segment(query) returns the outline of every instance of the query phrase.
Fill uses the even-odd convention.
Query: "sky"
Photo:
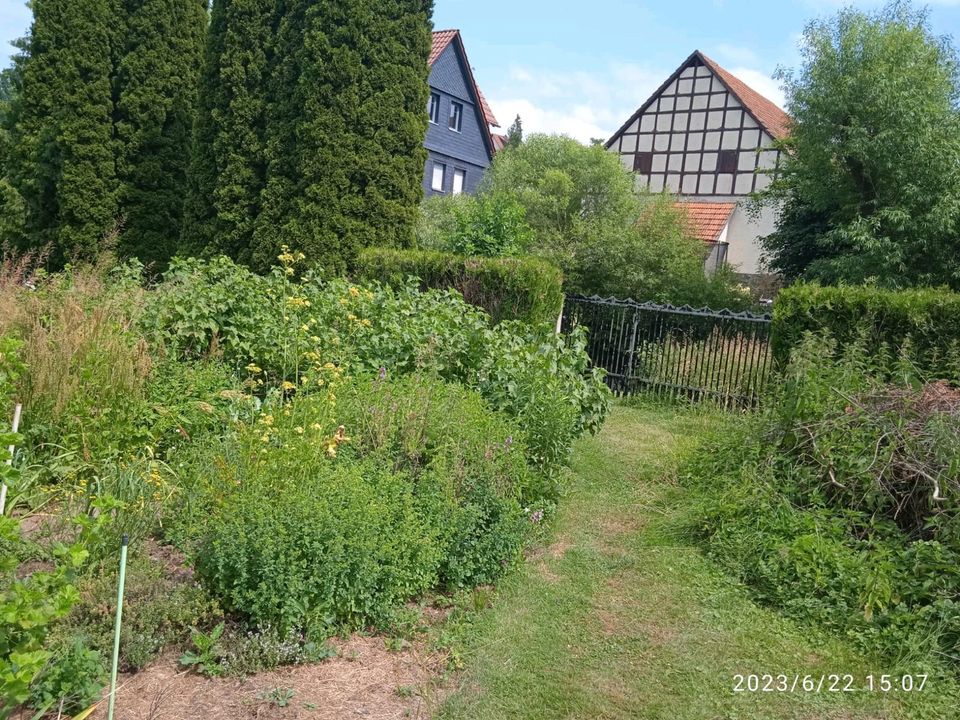
[[[772,76],[778,67],[794,68],[799,64],[798,44],[804,27],[809,20],[831,14],[847,3],[869,10],[880,6],[879,2],[844,3],[840,0],[660,0],[653,2],[627,2],[618,0],[435,0],[434,29],[460,28],[475,77],[504,130],[519,113],[525,132],[562,132],[585,142],[593,138],[607,138],[626,120],[693,50],[699,49],[763,95],[782,105],[782,92]],[[13,51],[8,42],[26,33],[31,16],[24,0],[0,0],[0,66],[6,66]],[[928,0],[932,28],[939,35],[960,36],[960,0]]]

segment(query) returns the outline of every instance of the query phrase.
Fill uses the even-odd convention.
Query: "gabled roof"
[[[615,139],[629,127],[672,82],[677,79],[682,71],[692,64],[702,64],[708,67],[721,81],[732,95],[738,100],[749,115],[774,139],[783,139],[789,134],[790,116],[774,103],[751,88],[738,78],[696,49],[612,136],[606,143],[606,147],[610,147]]]
[[[731,92],[754,117],[763,128],[775,139],[782,139],[789,134],[790,117],[777,105],[751,88],[705,55],[699,53],[702,60],[723,82]]]
[[[458,29],[448,29],[433,32],[431,51],[427,62],[431,67],[450,43],[456,40],[459,44],[468,70],[469,80],[475,91],[485,119],[489,126],[500,127],[486,99],[473,78],[472,70],[467,59],[466,52]]]
[[[708,243],[716,242],[727,224],[733,211],[736,207],[736,203],[728,202],[715,202],[682,201],[674,203],[674,206],[686,213],[689,224],[689,230],[693,237]]]
[[[507,140],[507,136],[503,134],[492,133],[491,136],[493,141],[495,153],[503,149],[506,145]]]

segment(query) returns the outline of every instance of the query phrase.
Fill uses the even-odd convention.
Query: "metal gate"
[[[607,371],[607,383],[615,393],[628,394],[643,389],[662,395],[683,396],[696,400],[713,399],[726,406],[752,407],[758,403],[770,372],[770,316],[725,310],[717,311],[614,299],[573,295],[565,298],[561,327],[565,333],[582,324],[589,329],[588,352],[593,363]]]

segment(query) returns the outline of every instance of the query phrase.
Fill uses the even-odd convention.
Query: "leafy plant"
[[[295,693],[292,688],[284,688],[279,687],[269,690],[263,690],[258,696],[260,699],[268,701],[270,704],[280,708],[286,707],[294,697]]]
[[[31,707],[38,709],[55,707],[62,713],[75,713],[91,705],[99,697],[107,678],[105,659],[100,653],[87,647],[82,637],[78,637],[60,651],[54,653],[47,665],[31,685],[29,703]]]
[[[225,628],[225,622],[220,622],[210,633],[205,633],[195,628],[191,629],[191,642],[194,648],[182,654],[180,658],[180,664],[212,677],[221,674],[219,661],[223,653],[220,641]]]

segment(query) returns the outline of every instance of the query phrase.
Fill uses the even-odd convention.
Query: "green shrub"
[[[60,712],[70,714],[78,712],[88,707],[99,698],[107,678],[105,658],[101,653],[87,647],[82,637],[77,637],[53,655],[48,664],[31,687],[29,703],[32,708],[40,710],[51,710],[55,708]]]
[[[341,279],[327,280],[309,273],[298,281],[292,279],[294,258],[285,253],[284,266],[267,278],[252,280],[250,271],[229,262],[174,261],[165,281],[149,301],[143,320],[156,344],[181,357],[203,356],[212,349],[234,368],[247,368],[257,393],[286,382],[298,387],[320,365],[332,363],[349,373],[376,372],[382,368],[393,377],[425,370],[477,390],[496,408],[526,422],[538,422],[543,432],[536,442],[553,444],[553,450],[536,452],[538,464],[553,463],[565,457],[571,443],[582,431],[596,432],[606,414],[610,395],[598,370],[590,370],[582,336],[557,337],[546,323],[536,328],[517,321],[490,328],[488,317],[452,291],[420,290],[410,284],[357,286]],[[211,285],[220,285],[218,312],[188,310],[205,304]],[[260,309],[253,325],[242,314],[254,304]]]
[[[483,308],[495,322],[512,319],[523,320],[532,324],[547,323],[554,327],[563,303],[562,275],[559,269],[545,260],[530,257],[516,258],[469,257],[431,250],[395,250],[380,248],[371,248],[362,252],[358,272],[360,279],[402,286],[412,277],[418,278],[421,288],[456,289],[469,304]]]
[[[865,649],[894,658],[923,657],[928,663],[955,656],[960,643],[960,524],[960,392],[943,382],[925,383],[901,365],[897,383],[855,341],[840,354],[833,341],[809,336],[794,351],[779,390],[762,414],[729,428],[704,445],[684,467],[685,482],[696,487],[702,500],[689,511],[709,551],[754,591],[757,597],[790,615],[854,637]]]
[[[796,284],[780,292],[774,305],[772,333],[772,348],[775,359],[780,367],[786,367],[792,349],[800,343],[807,332],[820,333],[827,332],[835,338],[840,349],[859,340],[869,354],[889,353],[895,357],[905,349],[909,358],[924,375],[960,380],[960,295],[941,289],[920,289],[895,291],[863,286],[822,287],[815,284]]]
[[[211,628],[219,621],[221,614],[219,607],[190,576],[190,569],[186,567],[174,573],[147,556],[134,554],[130,558],[126,571],[123,624],[121,629],[119,667],[124,672],[137,671],[168,649],[182,647],[189,637],[191,627]],[[56,645],[68,644],[70,637],[83,633],[89,647],[109,658],[113,648],[117,570],[112,567],[107,571],[81,578],[78,583],[79,599],[56,632]]]
[[[336,396],[308,395],[282,407],[266,404],[259,422],[194,453],[183,465],[184,503],[173,534],[192,551],[200,578],[225,607],[259,626],[271,626],[283,635],[293,628],[385,624],[402,601],[435,587],[469,585],[492,581],[517,557],[526,531],[519,499],[536,492],[537,484],[527,466],[522,433],[470,390],[416,376],[403,379],[354,380],[338,388]]]
[[[533,231],[525,221],[525,209],[511,194],[500,193],[496,194],[435,196],[424,201],[417,230],[420,249],[437,250],[472,257],[504,257],[525,254],[533,238]]]

